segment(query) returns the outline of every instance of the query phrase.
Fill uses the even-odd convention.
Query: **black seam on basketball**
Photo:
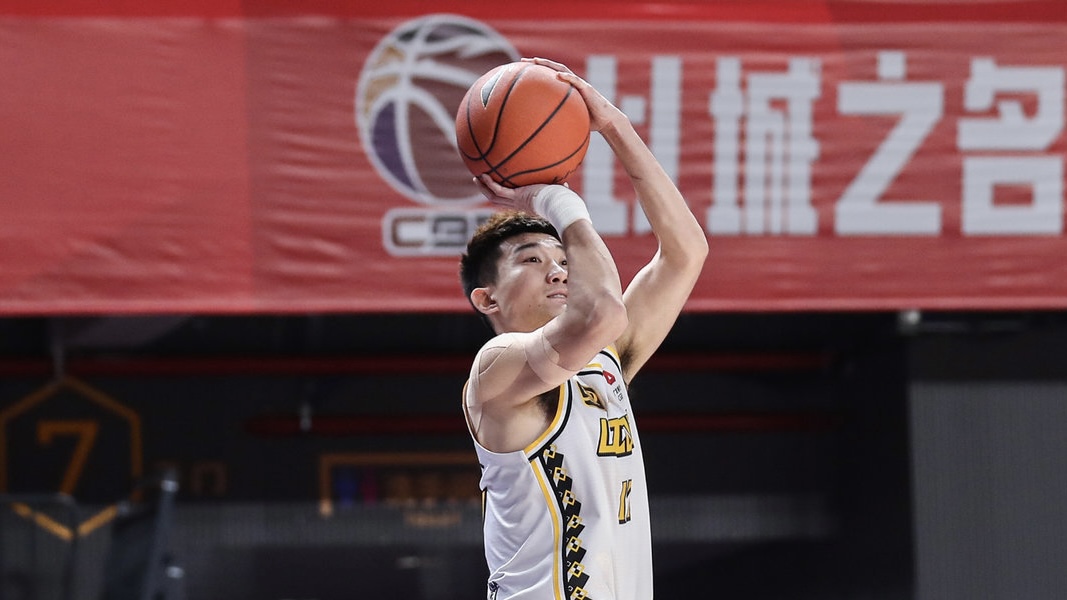
[[[482,149],[481,142],[474,132],[474,122],[471,118],[471,105],[476,95],[483,108],[488,104],[489,98],[484,96],[483,91],[490,85],[490,96],[496,88],[496,85],[505,74],[502,68],[493,78],[483,84],[480,89],[473,91],[477,93],[467,94],[465,106],[467,134],[474,145],[476,155],[468,155],[463,148],[459,148],[461,155],[468,160],[479,160],[489,167],[489,162],[485,159],[493,149],[493,144],[496,140],[496,132],[499,127],[499,114],[505,110],[503,104],[497,112],[496,126],[493,130],[493,134],[488,148]],[[510,87],[507,94],[511,93]],[[510,86],[514,86],[513,80]]]
[[[571,94],[576,92],[575,88],[568,86],[568,90],[564,95],[555,108],[529,136],[508,155],[494,165],[490,165],[491,169],[494,171],[503,166],[529,144],[551,121],[562,108]],[[503,104],[501,107],[501,114],[503,111]],[[541,170],[546,167],[541,167],[543,168],[535,170]],[[510,182],[510,177],[506,179]],[[499,118],[497,124],[499,125]]]
[[[471,139],[474,140],[475,148],[481,154],[471,159],[486,162],[487,155],[491,152],[496,140],[496,135],[499,128],[500,115],[503,111],[503,103],[498,111],[496,126],[487,148],[483,150],[479,140],[475,137],[471,123],[470,115],[469,102],[468,103],[468,125],[471,131]],[[495,90],[501,78],[504,74],[504,70],[502,69],[485,84],[480,92],[480,98],[483,109],[487,106],[489,99],[484,93],[485,86],[491,84],[489,92],[490,97]],[[505,102],[511,91],[514,86],[514,79],[506,92],[504,100]],[[522,71],[518,73],[521,75]]]
[[[527,175],[553,168],[567,161],[587,148],[589,141],[588,136],[576,149],[565,157],[556,162],[536,168],[513,173],[507,178],[508,183],[512,183],[512,179],[520,178],[520,176]],[[573,170],[560,178],[555,180],[554,183],[558,183],[562,179],[566,178]],[[576,170],[578,165],[575,166]]]
[[[481,152],[478,141],[474,134],[473,124],[471,118],[471,99],[468,95],[467,100],[465,105],[466,119],[465,119],[469,136],[476,150]],[[460,152],[466,159],[473,160],[480,160],[484,159],[484,153],[480,156],[472,156],[468,154],[460,147]]]
[[[523,64],[510,83],[497,111],[497,117],[494,126],[493,132],[489,146],[485,151],[481,158],[490,168],[494,172],[502,163],[495,165],[491,165],[486,158],[492,151],[497,139],[497,135],[500,130],[507,103],[513,91],[526,71],[532,65]]]
[[[471,116],[471,102],[469,98],[466,106],[468,119],[466,119],[469,136],[475,149],[479,154],[473,155],[462,152],[463,156],[472,161],[480,161],[487,164],[486,158],[492,147],[483,150],[479,140],[475,133]]]
[[[514,88],[523,74],[531,65],[523,65],[512,80],[497,111],[493,132],[487,147],[483,149],[479,139],[475,136],[471,116],[471,99],[469,95],[466,106],[467,120],[467,126],[469,134],[475,149],[479,154],[472,156],[461,149],[462,155],[469,160],[483,162],[487,168],[487,173],[499,173],[494,165],[490,164],[487,158],[496,142],[498,133],[500,129],[500,122],[508,100]],[[504,73],[502,72],[493,78],[497,83]],[[493,90],[498,86],[494,83]]]

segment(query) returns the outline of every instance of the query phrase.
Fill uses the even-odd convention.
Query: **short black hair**
[[[461,257],[459,273],[464,292],[469,301],[474,289],[495,283],[497,272],[496,268],[503,242],[515,236],[527,233],[544,233],[560,241],[560,236],[548,221],[538,216],[523,212],[512,211],[496,212],[479,226],[468,243],[466,251]]]

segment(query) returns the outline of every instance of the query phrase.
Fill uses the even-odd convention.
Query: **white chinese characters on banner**
[[[1045,153],[1061,134],[1064,127],[1064,69],[1048,67],[1000,67],[993,59],[979,58],[971,61],[970,77],[965,88],[964,102],[966,110],[974,112],[993,110],[998,93],[1031,93],[1037,96],[1037,108],[1033,117],[1027,118],[1019,100],[1002,100],[995,104],[999,118],[961,118],[959,124],[957,144],[960,151],[991,152],[1023,152],[1027,154],[980,156],[966,156],[963,160],[963,199],[961,226],[965,235],[1059,235],[1063,233],[1063,158]],[[997,206],[994,201],[996,185],[1021,185],[1030,187],[1031,200],[1028,205]]]
[[[682,68],[681,58],[676,56],[656,56],[652,60],[650,103],[639,95],[624,95],[617,98],[617,61],[615,57],[594,55],[587,59],[587,80],[609,99],[616,103],[635,125],[647,125],[649,130],[649,146],[668,175],[677,180],[681,155],[681,120]],[[631,232],[646,233],[652,230],[639,206],[634,205],[631,225],[630,205],[615,196],[613,171],[614,155],[602,137],[593,135],[583,162],[582,177],[583,194],[598,230],[605,235],[624,235]]]
[[[818,143],[812,135],[813,103],[820,93],[819,62],[813,59],[793,58],[786,73],[757,73],[748,75],[747,98],[741,88],[741,60],[732,57],[720,59],[717,66],[717,88],[711,96],[709,108],[716,125],[715,142],[713,203],[707,213],[707,228],[710,233],[719,235],[750,234],[773,234],[814,235],[818,230],[817,215],[811,204],[811,168],[819,153]],[[745,118],[744,167],[740,167],[742,122]],[[776,109],[772,106],[774,100],[784,100],[785,110]],[[739,197],[740,181],[743,177],[744,196],[743,207]]]
[[[880,202],[885,191],[908,163],[941,118],[944,111],[944,89],[941,83],[907,81],[906,57],[900,52],[881,52],[878,57],[878,82],[843,82],[839,85],[838,110],[843,115],[900,115],[899,121],[865,164],[835,204],[835,232],[839,235],[936,235],[941,232],[941,206],[934,200],[896,200]]]
[[[707,106],[714,125],[711,204],[705,214],[707,232],[721,236],[816,236],[820,217],[813,205],[812,170],[820,156],[820,144],[814,134],[814,105],[822,96],[820,60],[793,56],[784,72],[745,71],[741,58],[727,56],[716,59],[716,82]],[[988,113],[995,110],[996,116],[960,118],[956,145],[962,154],[960,226],[964,236],[1001,235],[1059,235],[1063,233],[1063,157],[1049,151],[1064,130],[1064,69],[1060,67],[1005,67],[988,58],[972,59],[961,112]],[[939,236],[944,229],[944,198],[898,198],[885,195],[946,116],[945,85],[939,81],[909,81],[907,56],[900,51],[878,52],[875,81],[841,81],[837,88],[837,114],[853,117],[894,118],[895,124],[833,203],[832,230],[836,236]],[[679,56],[652,57],[649,97],[617,94],[618,66],[614,56],[596,55],[587,60],[587,78],[640,126],[647,126],[650,146],[669,174],[677,180],[681,155],[683,70]],[[593,136],[582,172],[583,191],[600,232],[609,236],[648,233],[649,227],[640,207],[617,198],[614,187],[613,155],[601,137]],[[1001,185],[1029,187],[1031,202],[996,204],[996,188]],[[1037,97],[1037,110],[1029,117],[1018,100],[997,99],[1002,94],[1031,94]]]

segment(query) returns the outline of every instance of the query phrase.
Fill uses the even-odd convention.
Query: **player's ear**
[[[498,311],[498,306],[496,302],[492,297],[488,288],[484,287],[480,287],[473,290],[470,297],[472,305],[480,312],[484,314],[490,314]]]

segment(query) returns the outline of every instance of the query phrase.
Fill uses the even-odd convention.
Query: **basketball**
[[[512,62],[492,69],[479,78],[467,91],[457,111],[456,130],[458,149],[467,168],[476,176],[487,173],[497,182],[506,187],[516,187],[539,183],[549,184],[562,183],[578,168],[585,156],[590,138],[589,113],[581,94],[570,84],[558,79],[554,69],[527,62]]]

